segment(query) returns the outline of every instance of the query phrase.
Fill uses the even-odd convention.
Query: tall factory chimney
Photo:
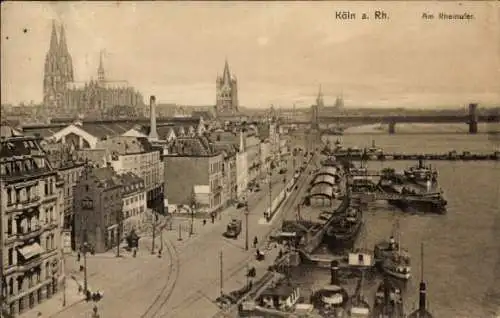
[[[155,113],[156,105],[156,99],[154,95],[153,94],[150,98],[150,126],[149,139],[156,140],[158,140],[158,136],[156,124],[156,111]]]

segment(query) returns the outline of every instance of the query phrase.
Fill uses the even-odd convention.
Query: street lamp
[[[249,212],[248,201],[247,201],[246,200],[245,207],[245,227],[246,227],[245,232],[245,250],[248,251],[249,247],[248,248],[249,240],[249,231],[248,220]],[[248,200],[248,197],[247,199]]]
[[[190,236],[194,234],[194,214],[195,204],[193,204],[191,210],[191,219],[190,232]]]
[[[84,266],[83,268],[84,272],[84,289],[85,297],[88,301],[88,295],[87,288],[88,290],[87,277],[87,260],[86,256],[90,249],[90,247],[87,241],[85,241],[82,246],[81,249],[82,254],[83,252]]]

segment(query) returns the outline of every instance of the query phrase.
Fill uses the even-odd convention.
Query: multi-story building
[[[136,175],[130,172],[120,175],[121,181],[123,185],[122,197],[123,205],[123,220],[125,224],[129,218],[136,218],[139,216],[143,215],[146,210],[147,206],[146,197],[146,193],[144,185],[144,181]]]
[[[236,189],[238,199],[243,199],[245,196],[249,181],[249,173],[246,147],[245,140],[243,132],[240,132],[240,143],[238,151],[236,154],[236,181],[237,191]]]
[[[46,151],[49,161],[53,168],[57,169],[59,178],[64,181],[63,190],[63,208],[62,206],[63,216],[62,224],[63,234],[62,241],[65,240],[66,235],[69,235],[72,249],[75,250],[74,214],[73,216],[74,191],[74,187],[79,179],[84,166],[84,162],[77,161],[73,154],[73,150],[70,144],[47,142],[42,142],[42,148]]]
[[[60,229],[60,220],[62,200],[61,183],[57,178],[57,172],[50,164],[45,153],[40,145],[40,138],[29,136],[17,136],[9,127],[1,126],[0,151],[1,230],[0,228],[1,280],[3,301],[11,315],[16,315],[34,307],[45,299],[50,298],[57,292],[59,280],[61,276]]]
[[[90,165],[86,165],[83,170],[80,179],[75,186],[74,201],[74,212],[76,240],[76,246],[78,250],[85,242],[97,253],[105,252],[117,244],[122,236],[122,212],[123,208],[122,193],[123,189],[122,180],[111,167],[97,168]]]
[[[194,205],[197,211],[203,211],[210,212],[218,210],[224,206],[222,185],[223,181],[222,174],[224,159],[221,152],[216,151],[213,145],[204,137],[193,137],[191,138],[180,138],[175,140],[167,149],[167,154],[163,154],[164,170],[164,179],[169,205],[187,205],[191,207]]]
[[[229,204],[237,200],[237,183],[236,160],[236,155],[237,149],[234,145],[228,144],[219,143],[215,143],[214,146],[217,151],[221,151],[223,158],[222,174],[223,198],[223,202],[227,202]]]
[[[230,73],[229,66],[226,59],[224,70],[222,76],[217,76],[216,83],[216,111],[218,115],[230,115],[238,112],[238,93],[237,80],[235,76]]]
[[[266,167],[266,163],[270,161],[272,155],[271,148],[271,144],[268,139],[264,140],[260,143],[260,149],[261,147],[260,154],[261,172],[265,172]]]
[[[154,210],[159,213],[163,213],[164,209],[163,170],[163,164],[160,157],[163,150],[159,147],[155,147],[144,137],[137,137],[118,136],[98,141],[95,149],[79,151],[81,157],[91,160],[100,166],[106,166],[108,163],[119,175],[131,172],[144,180],[144,185],[147,196],[147,207]]]
[[[243,132],[243,138],[245,138],[245,148],[247,155],[248,173],[248,177],[249,181],[255,180],[259,176],[260,172],[261,162],[261,155],[260,153],[261,149],[260,145],[261,141],[254,132]]]

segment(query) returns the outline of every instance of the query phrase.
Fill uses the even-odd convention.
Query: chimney
[[[240,133],[240,143],[239,148],[240,152],[245,152],[246,150],[245,136],[243,130],[241,130]]]
[[[150,98],[150,128],[149,139],[152,140],[158,140],[158,136],[156,124],[156,115],[155,111],[156,105],[156,99],[154,95],[153,94]]]

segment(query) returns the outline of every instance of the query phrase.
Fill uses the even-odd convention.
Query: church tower
[[[52,21],[52,29],[49,48],[45,58],[44,72],[43,91],[43,100],[45,105],[50,106],[57,106],[57,94],[60,81],[60,77],[58,65],[58,45],[57,34],[56,30],[55,21]]]
[[[316,99],[316,107],[317,105],[319,110],[320,109],[324,107],[324,102],[322,90],[321,84],[319,87],[318,95]]]
[[[61,25],[59,41],[58,40],[55,21],[53,21],[49,49],[46,55],[44,69],[43,93],[44,97],[43,100],[45,105],[51,107],[59,107],[64,106],[64,98],[67,83],[74,81],[73,67],[72,60],[67,45],[64,27]]]
[[[66,39],[64,26],[61,26],[60,32],[59,51],[58,55],[60,68],[62,77],[62,81],[65,89],[67,83],[75,81],[74,79],[72,59],[68,49]]]
[[[226,58],[223,74],[222,76],[218,76],[216,80],[216,107],[217,113],[229,113],[229,114],[238,112],[238,99],[237,80],[235,76],[230,73],[229,64]]]
[[[105,81],[105,73],[103,65],[103,53],[101,50],[100,55],[100,57],[98,71],[98,81],[101,83]]]

